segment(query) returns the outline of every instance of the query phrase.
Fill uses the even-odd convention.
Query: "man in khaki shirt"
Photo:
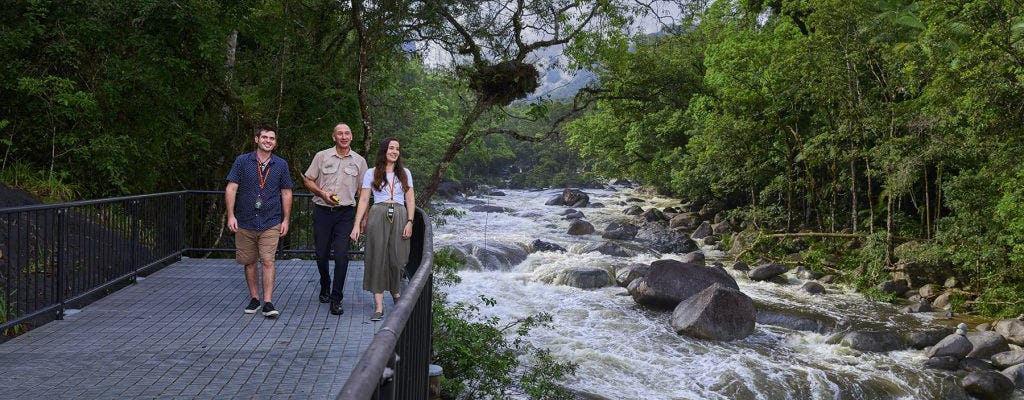
[[[334,128],[331,135],[335,145],[316,154],[303,177],[305,185],[316,197],[313,198],[313,230],[318,270],[320,274],[319,302],[324,303],[330,302],[330,313],[336,315],[343,314],[343,288],[348,266],[349,236],[354,223],[355,211],[355,195],[360,186],[362,178],[367,169],[367,164],[364,158],[352,150],[351,146],[353,135],[349,126],[340,122]],[[328,268],[330,254],[333,249],[334,256],[334,275],[332,280]]]

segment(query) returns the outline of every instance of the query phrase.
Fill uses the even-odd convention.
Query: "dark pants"
[[[313,231],[317,264],[320,275],[320,282],[321,288],[330,287],[330,297],[333,302],[340,302],[343,298],[343,288],[348,268],[350,241],[349,236],[354,223],[355,211],[354,206],[347,206],[331,208],[315,205],[313,209]],[[334,258],[334,275],[332,280],[328,270],[329,259],[332,249]]]

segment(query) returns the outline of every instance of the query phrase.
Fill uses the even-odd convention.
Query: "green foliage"
[[[435,290],[434,295],[433,324],[434,362],[442,366],[445,372],[442,381],[442,391],[460,399],[500,399],[518,396],[534,399],[573,399],[572,393],[556,383],[575,373],[575,364],[555,361],[548,350],[534,348],[522,339],[531,329],[542,328],[551,321],[550,315],[541,314],[506,323],[495,317],[481,317],[480,308],[495,305],[496,301],[481,294],[475,303],[461,302],[449,303],[443,291]],[[450,286],[459,283],[457,268],[466,261],[448,248],[435,252],[435,284],[439,287]]]

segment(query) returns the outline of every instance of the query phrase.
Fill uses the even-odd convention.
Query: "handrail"
[[[404,328],[410,324],[410,319],[417,307],[425,307],[426,315],[429,321],[432,296],[433,238],[431,223],[423,223],[430,220],[422,209],[417,208],[416,228],[422,223],[422,229],[414,229],[414,234],[422,232],[422,250],[413,276],[393,310],[384,319],[381,327],[375,334],[366,351],[357,363],[336,399],[343,400],[363,400],[373,398],[391,399],[396,398],[392,391],[389,395],[380,392],[384,389],[406,388],[414,392],[400,398],[425,399],[427,396],[426,379],[414,380],[419,374],[403,374],[404,370],[412,372],[421,371],[424,378],[429,364],[429,354],[395,354],[400,341],[421,340],[425,338],[412,338],[403,335]],[[425,348],[430,352],[430,334],[424,335],[427,342]],[[405,379],[413,379],[413,382],[402,384]],[[388,368],[392,369],[390,374],[385,374]]]

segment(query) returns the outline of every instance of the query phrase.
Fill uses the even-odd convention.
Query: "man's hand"
[[[280,224],[280,236],[284,236],[287,234],[289,227],[289,223],[286,219]]]
[[[233,232],[237,232],[238,230],[238,224],[237,219],[233,216],[229,216],[227,219],[227,224],[229,229]]]

